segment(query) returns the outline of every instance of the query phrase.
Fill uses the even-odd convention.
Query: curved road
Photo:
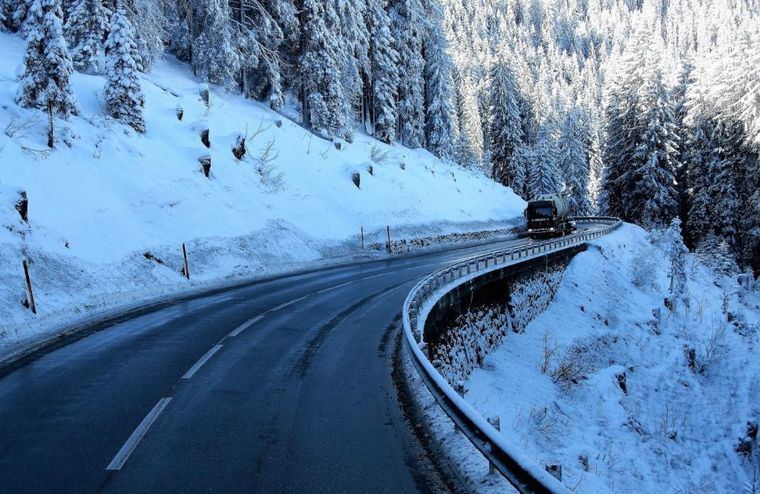
[[[270,280],[212,295],[176,303],[105,328],[24,364],[0,377],[0,492],[335,492],[435,492],[444,488],[407,424],[392,381],[391,366],[402,302],[413,285],[424,275],[452,261],[515,243],[531,242],[526,239],[449,251],[340,267]]]

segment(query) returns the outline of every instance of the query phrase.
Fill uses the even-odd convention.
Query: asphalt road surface
[[[345,492],[435,492],[446,488],[428,463],[404,417],[391,376],[391,365],[402,304],[413,285],[428,273],[460,258],[531,240],[519,239],[497,244],[340,267],[266,281],[228,291],[173,304],[105,328],[25,363],[0,378],[0,493],[179,492],[270,493]]]

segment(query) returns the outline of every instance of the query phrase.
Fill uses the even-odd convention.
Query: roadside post
[[[37,313],[36,309],[36,305],[34,297],[28,265],[27,261],[23,259],[23,266],[25,277],[28,293],[28,308],[30,308],[33,314]]]
[[[183,243],[182,246],[183,255],[184,259],[184,264],[183,273],[188,280],[190,279],[189,265],[188,260],[187,251],[185,243]]]

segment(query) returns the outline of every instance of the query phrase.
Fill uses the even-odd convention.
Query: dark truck
[[[527,223],[527,235],[534,238],[566,235],[574,230],[574,225],[570,220],[568,214],[568,202],[566,198],[558,194],[548,194],[540,196],[535,200],[529,202],[525,212]]]

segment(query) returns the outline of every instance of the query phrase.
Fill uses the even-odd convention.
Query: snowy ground
[[[760,421],[760,297],[757,292],[742,296],[734,280],[719,278],[689,255],[688,265],[690,308],[671,313],[662,306],[669,287],[666,256],[649,242],[643,230],[628,224],[576,256],[566,270],[553,303],[520,334],[510,333],[467,382],[466,398],[485,416],[500,415],[503,433],[543,465],[561,464],[564,484],[576,492],[757,492],[760,487],[760,443],[747,437],[747,423]],[[739,454],[737,445],[754,443],[754,454]],[[652,310],[660,307],[664,318],[657,325]]]
[[[19,108],[14,102],[16,70],[23,56],[24,42],[19,36],[0,33],[0,130],[0,311],[0,354],[54,332],[71,322],[104,310],[201,287],[359,256],[359,231],[364,226],[367,243],[385,241],[385,225],[390,225],[394,239],[427,237],[456,232],[503,229],[517,224],[525,203],[481,174],[439,161],[425,151],[385,145],[363,135],[337,145],[314,136],[289,119],[258,104],[213,88],[208,108],[199,96],[199,85],[185,66],[171,60],[160,62],[143,81],[146,104],[147,135],[139,135],[103,116],[102,106],[104,78],[79,74],[72,79],[82,113],[68,122],[57,121],[57,150],[46,151],[46,120],[43,113]],[[30,259],[39,315],[33,316],[19,304],[26,294],[20,261]],[[22,223],[13,205],[20,189],[29,197],[29,224]],[[189,246],[191,283],[180,276],[182,242]],[[237,161],[231,152],[241,134],[247,136],[247,156]],[[198,159],[210,155],[212,159],[211,179],[204,177]],[[204,147],[199,136],[204,128],[210,129],[211,149]],[[351,181],[354,173],[362,175],[360,189]],[[180,107],[184,113],[181,121],[176,117]]]

